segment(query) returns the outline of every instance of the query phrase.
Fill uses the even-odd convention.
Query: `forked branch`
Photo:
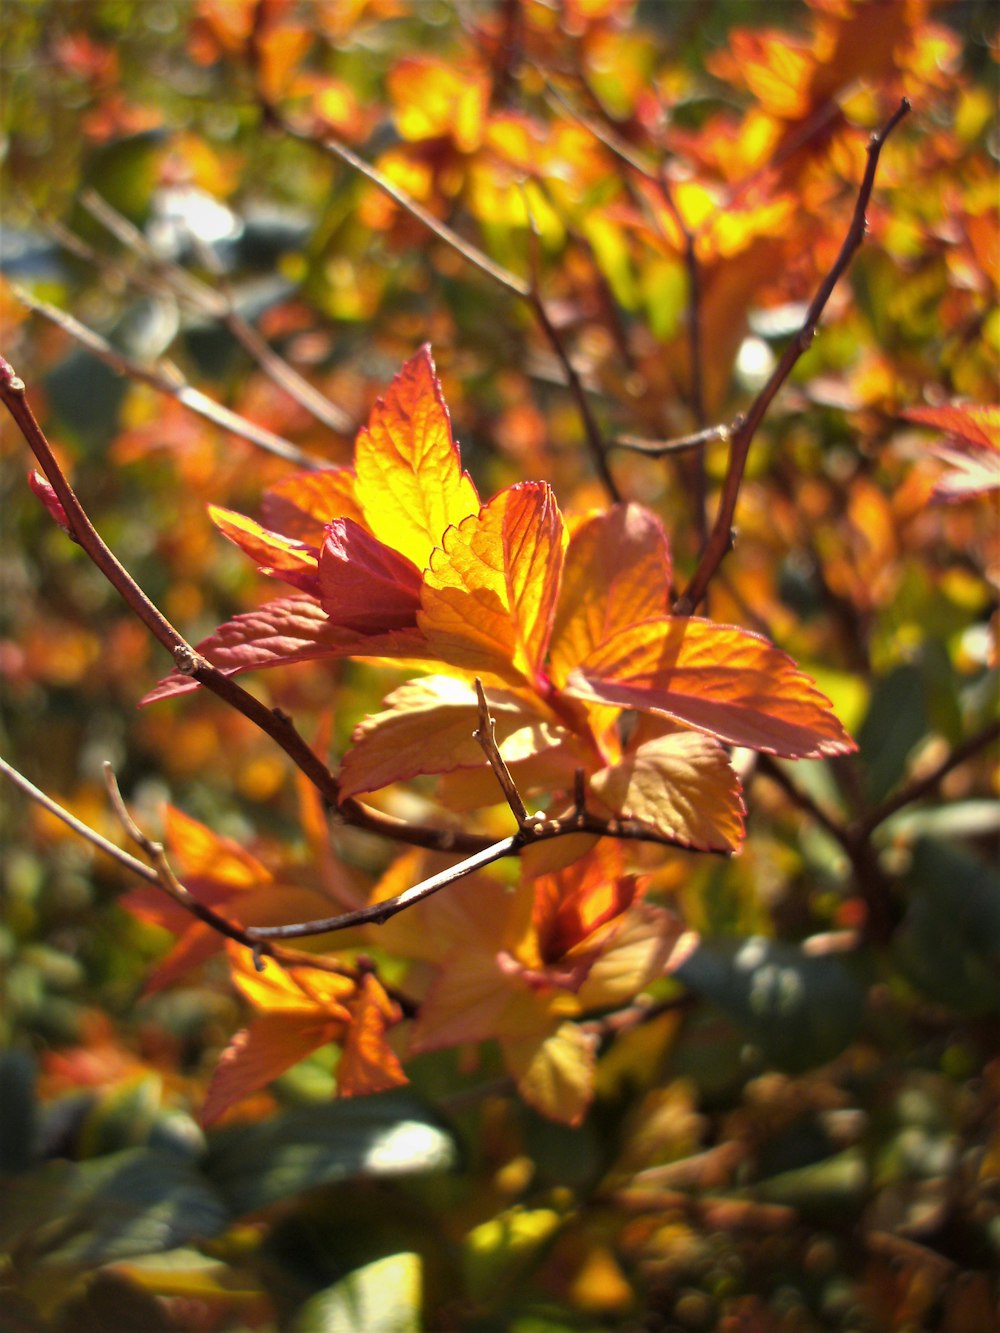
[[[835,261],[812,301],[799,331],[786,348],[773,372],[745,415],[735,420],[730,432],[729,460],[716,518],[694,574],[686,590],[674,605],[674,613],[681,616],[692,614],[704,597],[712,577],[732,544],[732,526],[750,448],[757,430],[774,398],[787,379],[795,365],[813,341],[821,315],[834,288],[863,242],[866,226],[865,213],[870,200],[881,151],[890,134],[910,110],[910,103],[905,97],[883,127],[871,137],[867,151],[867,162],[848,232]]]

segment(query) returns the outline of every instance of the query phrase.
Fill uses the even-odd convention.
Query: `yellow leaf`
[[[477,674],[497,676],[514,684],[545,685],[541,669],[549,639],[562,568],[565,539],[563,521],[550,489],[546,483],[521,483],[501,492],[477,514],[446,534],[442,549],[435,551],[425,577],[418,623],[426,638],[429,652],[442,662]]]
[[[450,421],[429,348],[425,346],[401,369],[384,397],[376,402],[368,426],[358,434],[355,455],[355,496],[368,532],[409,559],[420,570],[424,570],[447,528],[478,512],[480,503],[471,479],[462,470],[458,449],[452,437]]]
[[[572,1022],[564,1022],[545,1040],[501,1038],[501,1046],[507,1068],[515,1079],[520,1093],[527,1102],[546,1117],[574,1126],[580,1124],[592,1099],[594,1078],[596,1039]]]

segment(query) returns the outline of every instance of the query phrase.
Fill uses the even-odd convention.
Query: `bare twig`
[[[606,446],[583,385],[541,294],[539,239],[536,223],[526,197],[525,204],[530,226],[530,240],[529,251],[531,271],[531,283],[528,300],[540,326],[561,365],[580,417],[592,462],[612,502],[619,504],[621,497],[608,465]]]
[[[868,836],[872,831],[896,812],[933,791],[951,771],[981,751],[1000,740],[1000,720],[996,720],[959,744],[932,770],[903,787],[896,793],[863,815],[854,831],[859,836]]]
[[[102,336],[67,313],[33,296],[15,284],[11,284],[12,291],[26,307],[55,324],[118,374],[142,383],[178,401],[181,405],[220,428],[273,455],[304,469],[317,469],[327,466],[323,461],[307,453],[291,442],[262,427],[258,426],[218,403],[190,385],[175,366],[169,363],[150,367],[113,348]]]
[[[867,164],[848,231],[837,258],[811,303],[799,333],[787,346],[774,371],[743,418],[734,423],[731,434],[729,462],[716,519],[690,584],[673,607],[676,615],[690,615],[702,600],[714,573],[730,548],[732,540],[732,525],[750,447],[756,432],[772,401],[815,336],[820,317],[835,286],[863,241],[866,227],[865,211],[870,200],[881,151],[890,134],[911,108],[905,97],[881,130],[869,139]]]
[[[529,815],[508,768],[500,753],[495,736],[495,719],[490,715],[488,703],[480,678],[475,679],[479,711],[479,727],[473,734],[475,740],[479,743],[494,773],[520,830],[529,823]]]
[[[225,701],[276,742],[346,822],[401,841],[438,850],[477,851],[487,845],[483,839],[459,832],[410,825],[370,809],[351,797],[341,802],[338,780],[297,731],[291,719],[279,710],[271,709],[198,654],[143,591],[98,534],[62,470],[27,401],[24,383],[4,358],[0,357],[0,398],[12,416],[64,508],[72,535],[112,586],[157,639],[171,653],[178,668]]]
[[[609,442],[611,446],[644,454],[651,457],[659,457],[703,448],[709,444],[720,442],[728,442],[730,438],[730,427],[720,424],[680,437],[665,441],[624,434],[616,436]]]
[[[520,844],[518,836],[514,835],[489,845],[484,850],[382,902],[326,919],[283,926],[247,928],[247,934],[252,940],[283,939],[310,936],[367,924],[381,924],[405,909],[494,862],[516,852]]]

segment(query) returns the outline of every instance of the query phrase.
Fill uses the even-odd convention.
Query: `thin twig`
[[[35,297],[16,284],[11,284],[11,291],[27,308],[55,324],[118,374],[142,383],[178,401],[181,405],[220,428],[273,455],[304,469],[319,469],[328,465],[280,436],[247,420],[191,386],[172,363],[149,366],[115,349],[99,334],[60,309]]]
[[[606,446],[581,380],[574,366],[541,294],[540,240],[537,226],[526,196],[525,205],[529,223],[529,254],[531,281],[528,301],[541,328],[561,365],[580,417],[592,462],[613,503],[620,503],[621,497],[608,465]]]
[[[371,809],[351,797],[341,802],[338,780],[297,731],[290,717],[282,711],[271,709],[198,654],[143,591],[99,535],[62,470],[26,398],[25,385],[5,359],[0,356],[0,399],[10,412],[64,508],[72,535],[112,586],[157,639],[171,653],[178,668],[233,707],[277,743],[344,821],[390,838],[437,850],[475,852],[488,845],[482,838],[455,831],[411,825]]]
[[[893,130],[911,108],[905,97],[883,127],[869,141],[866,167],[847,234],[836,259],[810,306],[799,333],[787,346],[774,371],[743,418],[734,423],[731,436],[729,462],[716,519],[690,584],[674,606],[674,614],[683,616],[692,614],[703,598],[713,575],[732,544],[732,525],[751,442],[772,401],[814,338],[820,317],[835,286],[864,240],[866,225],[865,212],[871,196],[881,150]]]
[[[869,836],[872,831],[896,812],[933,791],[952,770],[1000,739],[1000,720],[996,720],[959,744],[933,769],[905,786],[899,791],[862,816],[855,830],[858,836]]]
[[[500,753],[495,736],[495,720],[491,715],[480,677],[476,677],[475,682],[478,700],[479,725],[472,735],[483,750],[487,760],[495,775],[520,830],[525,828],[530,821],[529,815],[508,768]]]
[[[624,434],[613,437],[609,442],[611,446],[647,455],[654,458],[697,449],[701,449],[710,444],[720,442],[728,442],[730,438],[730,426],[719,424],[687,435],[664,441]]]
[[[489,845],[482,851],[382,902],[336,916],[315,921],[282,926],[247,928],[247,934],[253,940],[282,939],[302,937],[347,929],[366,924],[381,924],[403,910],[496,861],[516,852],[521,844],[517,834]]]

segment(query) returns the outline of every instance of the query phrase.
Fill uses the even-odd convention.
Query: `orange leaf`
[[[699,850],[731,852],[740,849],[744,836],[744,809],[739,781],[731,766],[725,749],[713,738],[694,731],[681,730],[647,741],[621,761],[592,776],[590,786],[618,815],[644,823],[659,833]]]
[[[435,551],[425,577],[418,623],[427,639],[429,653],[444,663],[472,672],[495,675],[516,684],[539,684],[559,587],[565,542],[563,521],[548,484],[535,482],[515,485],[499,493],[487,506],[445,535],[442,549]]]
[[[354,493],[355,479],[353,471],[347,467],[297,473],[283,479],[267,490],[262,502],[262,515],[269,528],[318,548],[322,545],[327,524],[334,518],[343,516],[362,523],[363,517]]]
[[[408,1083],[398,1059],[386,1040],[386,1030],[389,1025],[400,1020],[399,1008],[390,1001],[379,981],[371,973],[364,975],[357,999],[352,1005],[352,1021],[343,1043],[342,1054],[337,1070],[338,1093],[346,1097],[383,1091]]]
[[[283,1012],[259,1016],[246,1028],[236,1033],[221,1057],[210,1082],[200,1116],[201,1124],[207,1126],[231,1106],[272,1081],[318,1048],[334,1040],[341,1028],[335,1022],[324,1022],[317,1016],[305,1023],[291,1022]]]
[[[562,685],[572,669],[615,632],[638,621],[666,614],[670,604],[670,559],[666,536],[658,518],[637,504],[618,505],[585,521],[573,534],[568,546],[552,640],[550,671],[555,685]]]
[[[501,1038],[501,1047],[506,1065],[526,1102],[548,1118],[573,1126],[580,1124],[592,1099],[596,1058],[596,1038],[571,1022],[564,1022],[550,1035],[540,1042],[535,1038]]]
[[[168,805],[164,813],[166,842],[171,858],[177,865],[185,882],[195,879],[208,879],[219,885],[228,885],[235,889],[270,883],[273,877],[264,865],[233,839],[220,835],[175,807]]]
[[[602,925],[620,915],[631,903],[636,891],[636,877],[623,874],[623,857],[618,844],[606,841],[598,844],[593,852],[555,874],[543,875],[534,880],[534,900],[533,923],[542,963],[554,963],[584,941]]]
[[[256,561],[262,573],[279,577],[307,592],[315,592],[317,580],[317,551],[297,540],[269,530],[244,515],[209,504],[208,509],[211,519],[225,536]]]
[[[565,692],[578,698],[667,716],[726,742],[789,758],[809,758],[849,752],[856,747],[832,712],[829,702],[790,658],[753,632],[696,618],[662,617],[627,627],[600,647],[570,676]]]
[[[483,768],[486,762],[483,751],[473,735],[479,724],[477,699],[472,687],[451,677],[430,676],[405,683],[386,698],[387,711],[366,718],[354,731],[351,748],[345,755],[339,776],[342,794],[348,797],[422,774],[443,773],[459,768]],[[538,717],[523,698],[505,691],[490,690],[488,703],[496,724],[495,733],[506,760],[514,757],[502,742],[516,732],[516,758],[522,758],[531,746],[540,751],[559,742],[557,730]],[[494,777],[492,794],[499,800],[500,792]]]
[[[640,990],[677,967],[696,945],[698,936],[693,932],[685,931],[679,919],[663,909],[645,903],[635,905],[625,914],[618,929],[596,957],[577,993],[577,1000],[583,1010],[610,1009],[628,1003]]]
[[[427,566],[432,550],[439,545],[446,529],[478,511],[480,503],[474,485],[461,467],[460,455],[452,437],[450,421],[429,347],[425,346],[398,372],[385,396],[376,402],[368,426],[358,434],[355,455],[355,496],[367,528],[378,540],[400,552],[421,571]]]
[[[312,1021],[322,1018],[330,1022],[349,1022],[351,1014],[345,1003],[355,992],[355,982],[349,977],[312,967],[283,968],[271,958],[263,960],[262,970],[257,970],[251,952],[239,944],[229,942],[226,949],[230,959],[232,981],[248,1002],[265,1013],[295,1016]]]

